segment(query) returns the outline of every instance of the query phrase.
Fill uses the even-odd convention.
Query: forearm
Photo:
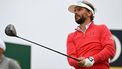
[[[102,25],[100,26],[102,31],[101,32],[101,37],[100,38],[102,50],[98,53],[93,56],[94,59],[96,63],[99,62],[107,60],[112,57],[114,56],[115,52],[115,45],[114,47],[115,43],[114,45],[114,40],[110,31],[105,25]]]
[[[112,57],[114,56],[115,52],[114,45],[106,45],[104,49],[100,52],[97,54],[93,56],[95,63],[107,60]]]

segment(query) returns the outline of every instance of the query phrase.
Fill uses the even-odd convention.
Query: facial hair
[[[82,15],[80,18],[81,19],[76,20],[76,23],[79,24],[83,24],[85,22],[86,18]]]

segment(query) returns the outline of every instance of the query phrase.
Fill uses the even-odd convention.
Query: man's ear
[[[88,16],[91,16],[92,14],[92,12],[90,11],[88,11]]]

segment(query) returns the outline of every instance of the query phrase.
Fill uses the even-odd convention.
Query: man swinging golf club
[[[115,53],[114,42],[113,37],[112,39],[112,35],[109,29],[104,25],[98,25],[94,24],[94,18],[95,10],[93,5],[87,1],[81,1],[83,2],[79,2],[76,4],[70,5],[68,8],[68,10],[72,13],[74,13],[76,24],[77,22],[78,26],[75,30],[77,30],[73,32],[68,35],[67,42],[67,53],[68,55],[79,59],[81,61],[75,61],[70,58],[68,58],[68,60],[69,64],[75,68],[76,69],[109,69],[109,58],[113,57]]]

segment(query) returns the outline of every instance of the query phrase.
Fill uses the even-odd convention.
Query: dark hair
[[[95,9],[93,5],[90,3],[86,1],[81,2],[89,6],[94,12],[95,14]],[[90,17],[91,20],[95,19],[94,18],[93,13]],[[86,8],[89,12],[91,10],[89,10]]]

